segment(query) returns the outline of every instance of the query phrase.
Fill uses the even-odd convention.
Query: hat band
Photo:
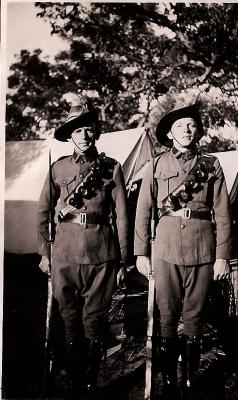
[[[94,110],[90,111],[89,111],[85,113],[78,113],[80,112],[69,113],[71,114],[67,117],[66,122],[66,123],[71,121],[72,120],[73,120],[80,117],[84,118],[88,116],[87,115],[92,113]]]
[[[73,113],[75,114],[72,114],[69,116],[68,117],[66,120],[66,123],[74,119],[83,115],[85,114]]]

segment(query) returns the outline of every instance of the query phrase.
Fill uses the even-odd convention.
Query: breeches
[[[52,271],[52,284],[53,294],[59,304],[59,310],[64,322],[66,342],[70,342],[83,333],[87,338],[92,339],[99,338],[103,339],[107,332],[107,313],[110,305],[114,286],[118,269],[118,263],[111,261],[96,265],[80,264],[71,264],[61,260],[53,260]]]
[[[213,278],[213,263],[204,264],[193,266],[180,266],[156,259],[154,269],[156,293],[156,301],[159,308],[160,314],[161,333],[163,337],[168,337],[176,335],[179,321],[182,313],[183,325],[183,333],[188,336],[195,336],[201,334],[201,325],[202,313],[208,290]]]

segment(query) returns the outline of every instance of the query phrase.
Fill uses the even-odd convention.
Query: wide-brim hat
[[[91,99],[86,99],[82,97],[78,99],[78,104],[72,105],[65,123],[56,129],[54,135],[55,138],[60,141],[66,141],[70,138],[72,133],[79,127],[88,126],[95,124],[96,132],[96,139],[100,138],[99,137],[101,132],[100,128],[99,115],[99,109],[94,107],[93,106]]]
[[[180,103],[177,103],[174,109],[163,116],[160,120],[157,126],[156,131],[156,138],[160,144],[166,147],[172,147],[173,141],[166,136],[169,132],[174,122],[179,119],[183,118],[192,117],[196,123],[198,130],[197,141],[199,141],[204,134],[202,122],[201,117],[199,111],[199,104],[197,103],[190,105],[185,106]]]

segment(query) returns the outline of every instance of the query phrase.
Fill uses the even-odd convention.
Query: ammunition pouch
[[[170,193],[166,197],[162,202],[162,206],[159,210],[159,215],[160,219],[163,215],[180,216],[184,218],[207,219],[212,221],[212,216],[210,211],[200,211],[190,210],[189,208],[185,208],[187,203],[193,199],[194,194],[198,193],[202,189],[204,184],[210,180],[211,178],[216,179],[214,173],[215,169],[213,163],[215,159],[208,161],[206,156],[201,156],[197,163],[191,170],[188,174],[184,181],[174,190]],[[178,214],[172,214],[172,212],[177,212]],[[182,214],[178,215],[180,210]],[[182,212],[182,209],[187,210]]]
[[[58,218],[59,222],[63,221],[69,213],[81,208],[84,204],[85,200],[89,200],[96,196],[97,192],[102,189],[106,181],[112,180],[115,161],[106,157],[104,153],[101,153],[94,163],[84,175],[83,178],[76,186],[68,195],[64,200],[66,205],[59,211]]]

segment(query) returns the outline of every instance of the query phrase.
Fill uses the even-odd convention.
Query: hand
[[[123,266],[122,265],[118,273],[117,274],[117,286],[124,286],[125,276],[125,267]]]
[[[230,271],[230,267],[228,261],[225,259],[218,259],[215,261],[214,268],[214,274],[213,279],[216,280],[220,279],[225,278],[229,275]]]
[[[42,271],[43,272],[49,275],[50,275],[50,261],[48,256],[42,256],[42,258],[40,262],[39,267]]]
[[[148,278],[150,271],[150,258],[147,256],[138,256],[137,259],[136,265],[139,272],[144,275],[148,280]]]

